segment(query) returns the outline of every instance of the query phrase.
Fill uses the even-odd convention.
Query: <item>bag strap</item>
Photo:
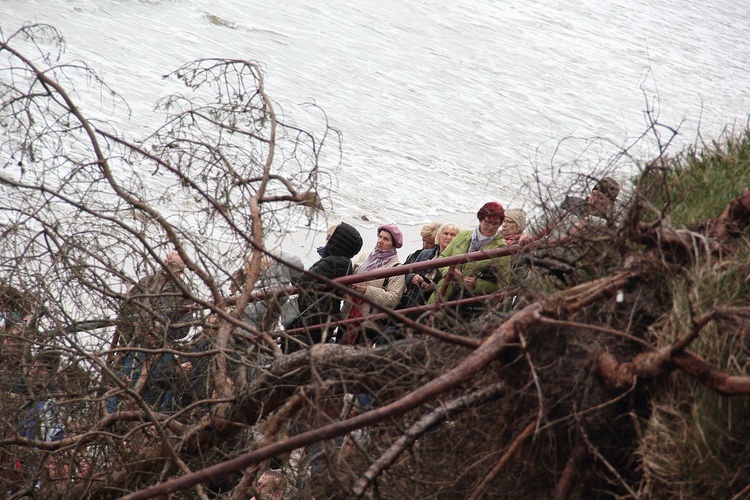
[[[382,286],[383,290],[387,289],[391,277],[389,276],[385,278],[384,279]],[[390,267],[396,267],[400,265],[400,263],[398,262],[394,264]]]

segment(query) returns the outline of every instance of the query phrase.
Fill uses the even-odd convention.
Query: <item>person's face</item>
[[[23,340],[19,338],[20,332],[12,329],[7,329],[2,333],[6,334],[0,340],[0,349],[2,352],[2,358],[6,360],[18,362],[22,359],[23,353]]]
[[[45,381],[45,383],[52,373],[52,368],[45,362],[36,360],[32,363],[31,370],[31,375],[37,379],[37,381]]]
[[[204,325],[204,331],[208,331],[210,334],[214,335],[216,334],[220,324],[220,317],[216,314],[210,314],[206,319]]]
[[[242,284],[242,277],[240,272],[235,272],[230,279],[229,290],[231,295],[233,295],[240,291]]]
[[[422,237],[423,250],[424,249],[428,249],[433,248],[436,244],[434,238],[430,235],[428,236]]]
[[[177,278],[181,278],[183,275],[185,270],[185,266],[183,264],[179,264],[173,262],[168,264],[169,269],[174,273]]]
[[[19,313],[15,312],[5,312],[0,319],[0,350],[4,359],[13,360],[17,360],[21,358],[23,354],[24,344],[23,336],[24,332],[24,326],[27,322],[28,318],[21,319]]]
[[[607,214],[611,208],[613,204],[611,200],[602,192],[598,190],[593,190],[590,195],[588,199],[588,204],[594,207],[601,212]]]
[[[501,230],[501,234],[505,237],[512,236],[520,233],[520,228],[515,222],[511,220],[506,218],[503,222]]]
[[[438,238],[441,252],[444,251],[457,235],[458,233],[457,229],[451,228],[445,228],[441,233]]]
[[[489,216],[482,219],[479,226],[479,232],[484,236],[494,236],[502,223],[502,219],[496,216]]]
[[[386,230],[381,230],[378,234],[376,247],[378,250],[385,251],[394,248],[392,235]]]
[[[184,262],[177,252],[175,252],[169,255],[168,255],[165,262],[172,272],[178,276],[183,274],[186,266]]]

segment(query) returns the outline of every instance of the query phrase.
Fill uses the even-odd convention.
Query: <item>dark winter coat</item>
[[[341,292],[333,290],[326,290],[314,276],[304,274],[294,279],[293,284],[300,288],[299,301],[300,317],[291,327],[308,327],[325,323],[328,319],[335,320],[340,317],[342,296]],[[361,250],[363,243],[360,233],[352,226],[342,222],[331,236],[323,250],[324,257],[311,266],[308,271],[313,275],[318,275],[329,279],[333,279],[350,274],[354,268],[351,259]],[[310,331],[310,341],[315,342],[320,342],[323,331],[319,328]]]
[[[417,262],[419,262],[419,257],[426,251],[435,251],[438,247],[437,245],[433,247],[428,249],[421,248],[415,251],[411,254],[405,259],[403,264],[406,265]]]
[[[124,358],[121,367],[114,372],[118,377],[130,380],[131,387],[135,387],[142,374],[144,367],[148,361],[149,370],[146,382],[142,388],[140,394],[146,404],[159,412],[171,413],[179,409],[181,399],[186,390],[184,381],[180,374],[179,360],[175,355],[168,353],[149,355],[143,352],[128,352]],[[114,413],[117,409],[120,400],[120,396],[113,396],[107,399],[106,406],[108,413]]]
[[[425,304],[433,292],[424,290],[421,286],[413,285],[413,279],[415,274],[419,274],[422,278],[429,279],[435,283],[441,282],[442,278],[441,270],[436,268],[418,272],[420,273],[408,273],[405,278],[406,288],[404,295],[399,303],[398,308],[403,309],[417,306]],[[440,248],[437,246],[432,248],[422,250],[413,262],[416,263],[431,260],[440,257]]]
[[[184,297],[181,287],[163,269],[154,274],[144,277],[127,292],[125,301],[121,304],[118,319],[119,340],[122,345],[126,345],[143,342],[147,337],[164,338],[171,340],[181,339],[189,333],[189,327],[174,328],[171,324],[187,322],[193,317],[190,307],[192,302]]]

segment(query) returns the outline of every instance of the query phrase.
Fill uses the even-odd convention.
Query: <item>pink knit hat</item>
[[[403,244],[403,236],[401,231],[396,225],[392,224],[384,224],[379,226],[377,230],[378,234],[382,229],[390,233],[393,239],[394,247],[397,248],[401,248]]]

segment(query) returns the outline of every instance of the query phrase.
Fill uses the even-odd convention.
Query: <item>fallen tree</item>
[[[284,224],[315,217],[326,188],[319,183],[321,139],[279,119],[256,64],[246,61],[204,60],[185,65],[170,76],[186,84],[186,93],[164,99],[165,125],[141,140],[125,137],[105,122],[85,115],[65,85],[80,70],[89,82],[104,85],[87,67],[53,64],[49,53],[25,55],[28,40],[61,48],[62,36],[49,26],[28,26],[0,42],[0,51],[11,63],[0,68],[0,122],[8,139],[0,148],[3,230],[1,304],[4,321],[0,382],[7,402],[1,410],[0,475],[16,498],[35,490],[51,498],[232,497],[266,494],[263,477],[278,476],[286,497],[469,497],[743,497],[750,485],[746,446],[750,383],[747,363],[749,244],[748,227],[748,172],[749,133],[668,161],[664,155],[643,166],[618,223],[592,232],[578,231],[560,260],[531,259],[522,283],[486,300],[483,315],[464,318],[445,307],[431,314],[429,324],[406,320],[406,338],[369,347],[322,344],[283,355],[275,340],[287,333],[242,318],[246,305],[269,294],[259,286],[269,264],[268,237],[290,229]],[[163,333],[156,340],[116,335],[134,318]],[[230,298],[222,289],[241,267],[246,273],[240,292]],[[689,193],[706,192],[709,181],[719,202],[703,205]],[[357,277],[320,285],[343,288]],[[401,312],[386,310],[378,313],[404,322]],[[175,320],[165,312],[182,307],[188,311]],[[127,302],[137,313],[120,314]],[[542,242],[525,249],[532,256]]]

